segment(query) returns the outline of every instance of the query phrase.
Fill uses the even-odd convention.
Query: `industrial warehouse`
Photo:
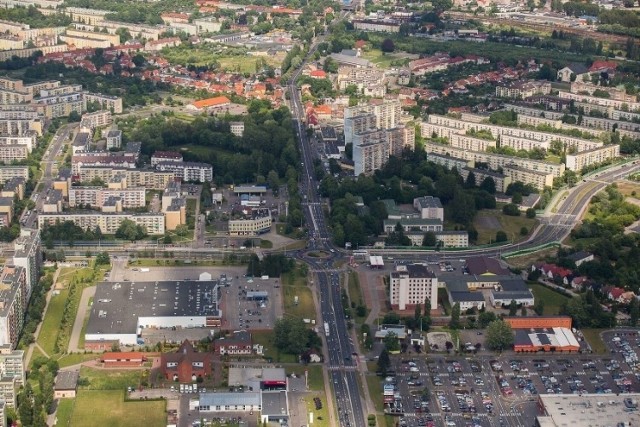
[[[143,328],[211,328],[219,326],[222,314],[219,308],[220,284],[218,280],[212,280],[210,274],[202,273],[197,281],[111,282],[98,283],[85,336],[86,343],[104,341],[117,342],[121,345],[140,345],[140,338]]]
[[[514,331],[515,335],[514,342],[514,351],[519,352],[536,352],[541,351],[564,352],[578,352],[580,349],[580,345],[573,333],[571,327],[571,318],[567,316],[542,316],[540,317],[506,317],[505,320],[511,327]]]

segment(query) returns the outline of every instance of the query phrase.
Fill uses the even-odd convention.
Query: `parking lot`
[[[640,335],[634,331],[611,331],[603,334],[604,341],[613,352],[610,356],[598,356],[587,354],[511,354],[498,357],[486,355],[472,357],[440,355],[404,354],[392,358],[392,371],[388,377],[381,379],[388,390],[393,390],[394,397],[387,396],[385,410],[398,412],[400,426],[532,426],[537,413],[537,394],[544,394],[627,393],[640,391],[640,373],[636,373],[635,366],[640,348]]]
[[[283,313],[281,290],[279,279],[271,278],[267,279],[247,277],[241,274],[234,277],[222,291],[223,328],[232,330],[237,329],[253,330],[258,329],[270,329],[274,327],[276,319],[281,318]]]

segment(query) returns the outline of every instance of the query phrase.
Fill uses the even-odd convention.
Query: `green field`
[[[581,329],[585,339],[590,345],[594,353],[601,354],[609,353],[607,347],[600,335],[605,329],[588,329],[584,328],[586,329]]]
[[[324,381],[322,369],[322,365],[305,365],[307,366],[299,365],[291,368],[287,366],[287,372],[290,372],[294,373],[298,376],[303,376],[305,371],[309,372],[308,373],[308,386],[310,390],[314,390],[319,391],[324,390]]]
[[[500,209],[494,210],[485,210],[478,212],[473,222],[474,226],[478,232],[477,244],[481,245],[484,244],[494,243],[497,231],[501,230],[505,232],[509,241],[513,240],[518,241],[524,238],[520,233],[522,227],[526,227],[530,233],[536,224],[536,219],[532,219],[528,218],[523,214],[517,217],[504,215]],[[498,222],[498,227],[492,226],[495,218]]]
[[[56,425],[61,426],[70,426],[71,417],[73,412],[75,401],[74,399],[60,399],[57,409],[56,413],[57,423]]]
[[[50,356],[54,354],[54,349],[63,314],[64,307],[69,293],[67,289],[64,289],[57,294],[52,296],[42,323],[37,342]]]
[[[92,391],[82,390],[78,392],[71,419],[71,427],[127,427],[131,426],[160,427],[166,425],[166,401],[124,401],[124,390],[116,391]]]
[[[79,388],[89,390],[124,390],[128,387],[132,387],[137,388],[140,384],[142,379],[148,375],[148,371],[136,370],[111,370],[95,369],[84,366],[80,368],[80,378],[88,380],[88,385],[79,387]]]
[[[384,408],[384,404],[382,399],[383,393],[383,389],[382,385],[381,378],[375,375],[367,375],[366,379],[367,381],[367,386],[369,390],[369,393],[373,401],[375,407],[378,412],[383,412]]]
[[[61,356],[57,359],[60,367],[62,368],[67,367],[85,362],[90,360],[94,360],[98,358],[98,355],[93,353],[68,353]]]
[[[569,298],[556,292],[541,284],[528,284],[536,300],[540,300],[544,301],[544,310],[543,315],[557,315],[562,305]]]
[[[276,347],[274,341],[274,335],[273,331],[262,331],[259,333],[252,334],[254,344],[261,344],[264,348],[264,358],[265,358],[274,362],[285,363],[296,363],[298,361],[295,355],[281,353]]]
[[[400,65],[406,65],[409,61],[409,60],[398,56],[397,54],[389,53],[385,54],[379,49],[372,48],[365,50],[362,54],[362,58],[366,59],[372,62],[382,68],[390,68],[393,63]]]
[[[306,276],[301,276],[298,269],[286,274],[281,277],[281,282],[285,315],[302,319],[305,318],[314,318],[315,312],[315,306],[313,300],[312,292],[308,285],[308,280]],[[298,296],[298,303],[295,305],[295,297]]]

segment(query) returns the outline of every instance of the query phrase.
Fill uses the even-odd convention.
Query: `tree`
[[[518,216],[520,215],[520,211],[517,205],[513,203],[510,203],[503,206],[503,214],[510,216]]]
[[[121,223],[115,234],[117,238],[126,239],[126,240],[135,241],[143,238],[146,234],[145,230],[141,226],[130,220],[124,219]]]
[[[453,1],[451,0],[432,0],[431,3],[436,14],[439,14],[443,12],[452,8],[453,6]]]
[[[516,316],[517,312],[517,303],[515,300],[511,300],[510,304],[509,305],[509,316]]]
[[[486,332],[486,345],[490,350],[501,351],[509,348],[513,345],[514,337],[511,327],[503,320],[495,320],[488,325]]]
[[[424,236],[422,244],[422,246],[428,247],[432,247],[436,246],[437,242],[437,239],[435,233],[431,231],[427,231]]]
[[[527,315],[527,310],[526,306],[523,305],[521,308],[521,316],[526,317]]]
[[[490,194],[495,194],[496,192],[496,187],[495,180],[491,177],[486,177],[482,182],[480,185],[480,189],[487,191]]]
[[[187,236],[189,233],[189,228],[187,224],[180,224],[176,226],[175,231],[175,232],[178,236],[183,237]]]
[[[536,217],[536,210],[533,208],[528,208],[526,211],[526,217],[530,219],[532,219]]]
[[[400,344],[398,338],[398,337],[394,332],[390,332],[388,333],[387,333],[383,340],[385,348],[388,352],[396,352],[400,350]]]
[[[451,317],[449,324],[450,328],[455,330],[460,328],[460,316],[461,312],[459,303],[455,303],[452,308]]]
[[[283,352],[290,354],[299,355],[309,348],[310,338],[309,331],[301,318],[283,318],[277,320],[274,326],[274,339],[276,347]]]
[[[392,53],[395,49],[395,45],[392,39],[387,38],[383,40],[381,44],[381,48],[382,52],[387,53]]]
[[[110,263],[110,257],[108,253],[106,252],[100,252],[96,257],[96,265],[109,265]]]
[[[80,122],[81,118],[81,116],[78,112],[74,110],[73,112],[72,110],[68,117],[68,121],[71,122]]]
[[[378,370],[384,377],[388,371],[388,370],[391,365],[391,363],[388,351],[386,349],[383,349],[379,356],[377,366],[378,364]]]
[[[501,230],[500,230],[496,232],[495,243],[505,242],[509,239],[508,238],[505,232]]]
[[[543,315],[544,311],[544,300],[540,298],[537,298],[535,301],[534,307],[533,309],[536,314],[540,316]]]
[[[486,328],[489,324],[497,319],[497,318],[494,312],[486,311],[483,312],[478,315],[478,326],[481,328]]]

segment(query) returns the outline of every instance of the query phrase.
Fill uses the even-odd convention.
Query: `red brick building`
[[[107,352],[102,355],[101,360],[105,368],[138,367],[143,365],[147,360],[146,356],[140,352]]]
[[[198,377],[204,378],[212,374],[212,354],[208,352],[197,352],[191,343],[186,339],[175,353],[165,353],[161,355],[161,370],[166,379],[176,381],[183,383],[189,383],[197,381]]]

